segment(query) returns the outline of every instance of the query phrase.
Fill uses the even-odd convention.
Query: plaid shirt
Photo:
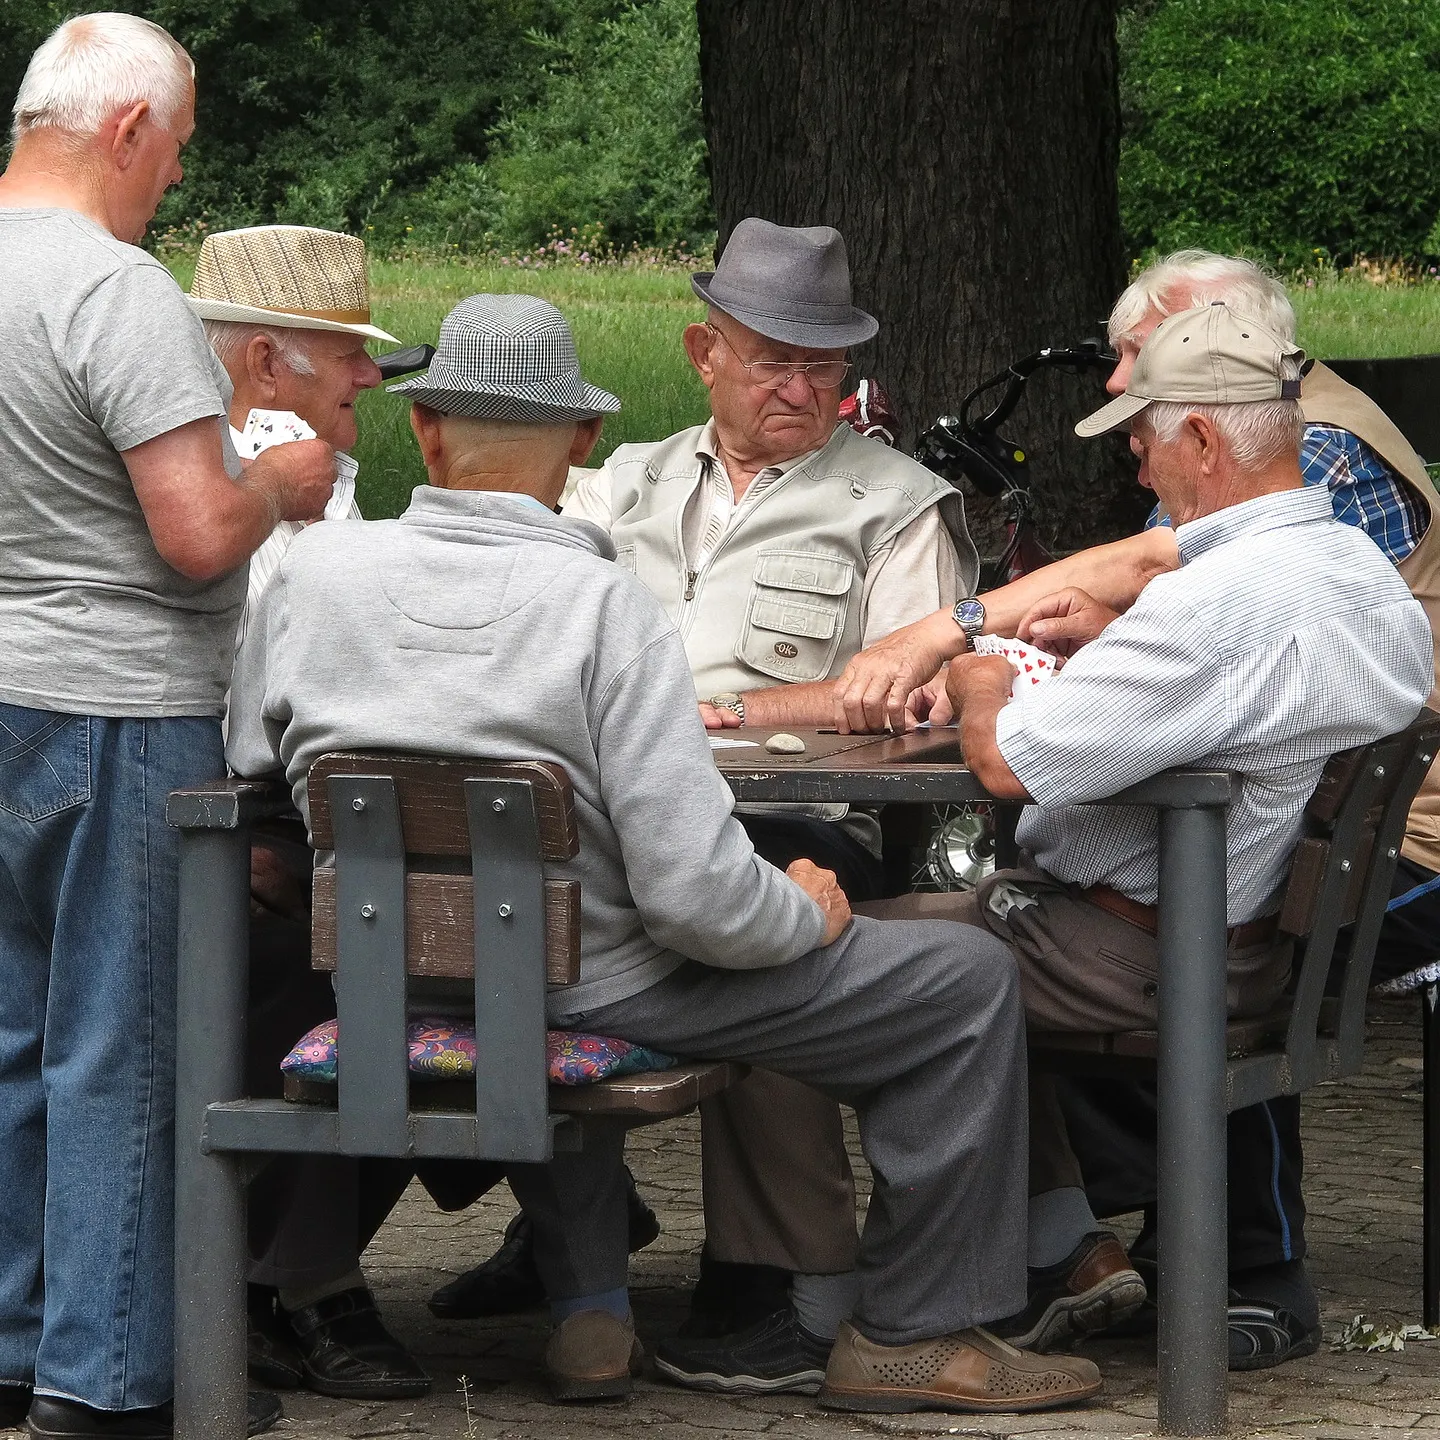
[[[1363,530],[1393,564],[1399,564],[1415,549],[1427,528],[1428,518],[1422,505],[1378,454],[1356,435],[1339,427],[1315,423],[1306,423],[1300,454],[1301,475],[1307,485],[1327,485],[1336,520]],[[1147,529],[1162,522],[1158,505],[1147,520]]]

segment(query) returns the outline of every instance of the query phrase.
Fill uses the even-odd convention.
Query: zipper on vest
[[[689,570],[686,574],[686,587],[683,598],[685,602],[691,602],[694,597],[695,587],[698,576],[698,572],[694,570]]]

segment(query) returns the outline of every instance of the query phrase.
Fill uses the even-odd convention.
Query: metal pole
[[[1225,810],[1218,808],[1160,811],[1159,938],[1158,1314],[1159,1427],[1162,1434],[1223,1435],[1226,1422],[1228,1292],[1225,1067],[1226,985],[1226,894]]]
[[[1426,1328],[1440,1327],[1440,983],[1430,983],[1421,992],[1423,1048],[1423,1191],[1422,1214],[1423,1240],[1423,1318]]]
[[[243,828],[183,831],[180,845],[177,1019],[175,1280],[175,1440],[244,1440],[246,1433],[246,1201],[242,1156],[201,1151],[206,1104],[239,1098],[243,1091],[249,916],[249,827]]]

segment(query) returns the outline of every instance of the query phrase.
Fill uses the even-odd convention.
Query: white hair
[[[1156,437],[1164,443],[1176,439],[1189,415],[1200,415],[1210,419],[1240,470],[1260,469],[1288,453],[1297,455],[1303,437],[1304,417],[1298,400],[1274,400],[1221,404],[1190,404],[1172,401],[1153,401],[1142,413]],[[1282,379],[1299,380],[1299,361],[1293,356],[1281,357]]]
[[[207,319],[202,322],[206,337],[216,355],[227,369],[242,362],[244,352],[253,337],[263,335],[270,341],[278,359],[292,374],[309,376],[316,373],[304,336],[307,332],[294,327],[268,326],[247,322],[222,321]]]
[[[1223,300],[1233,312],[1258,322],[1282,340],[1294,343],[1297,319],[1282,282],[1251,260],[1198,249],[1185,249],[1170,254],[1142,271],[1116,301],[1108,321],[1109,338],[1114,346],[1138,327],[1152,310],[1162,316]]]
[[[77,16],[60,25],[32,55],[14,103],[12,133],[16,140],[35,129],[50,128],[85,138],[96,133],[115,113],[147,100],[158,124],[169,129],[188,100],[195,70],[188,53],[158,24],[131,14],[102,12]]]

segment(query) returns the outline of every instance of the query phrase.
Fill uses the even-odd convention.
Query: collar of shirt
[[[702,429],[696,444],[696,454],[707,462],[707,468],[725,478],[733,500],[733,485],[730,481],[720,454],[713,416]],[[814,457],[822,446],[772,466],[763,467],[757,474],[746,491],[746,496],[766,487],[775,480]]]
[[[1302,486],[1242,502],[1176,527],[1175,536],[1182,565],[1189,563],[1213,548],[1246,535],[1334,518],[1329,492],[1323,487]]]
[[[545,540],[593,552],[610,561],[615,558],[614,546],[606,532],[593,523],[559,515],[532,497],[513,492],[477,490],[451,490],[424,484],[414,488],[409,505],[399,518],[401,525],[442,528],[478,528],[510,537]]]

